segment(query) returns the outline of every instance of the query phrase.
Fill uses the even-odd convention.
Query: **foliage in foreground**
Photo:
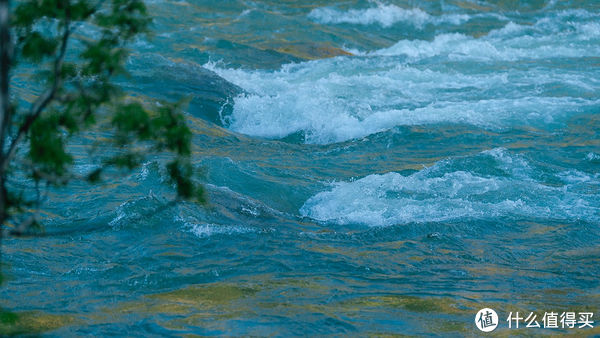
[[[127,76],[124,64],[128,56],[127,45],[140,35],[147,32],[150,21],[143,0],[36,0],[18,1],[0,0],[0,243],[5,234],[24,235],[38,225],[38,215],[43,199],[42,194],[50,187],[64,186],[75,180],[92,184],[119,175],[138,166],[153,154],[166,153],[171,155],[164,167],[179,198],[193,199],[204,203],[203,187],[193,181],[193,167],[190,162],[192,134],[181,111],[182,102],[174,104],[162,102],[152,107],[126,96],[115,83],[115,78]],[[36,334],[68,324],[72,318],[34,313],[13,313],[0,309],[0,336],[20,334]],[[73,165],[82,155],[87,157],[84,162],[92,164],[87,172],[73,171]],[[82,153],[81,146],[85,137],[94,139],[94,135],[101,135]],[[77,144],[79,149],[75,155],[70,144]],[[27,90],[20,89],[24,78]]]
[[[140,35],[146,32],[150,23],[144,3],[140,0],[87,1],[83,0],[39,0],[19,1],[11,5],[9,0],[0,0],[0,236],[9,231],[1,228],[10,224],[10,233],[20,235],[38,223],[37,212],[41,206],[40,189],[52,186],[63,186],[76,179],[96,184],[108,176],[138,167],[151,153],[171,153],[173,158],[166,164],[166,169],[179,197],[203,201],[203,188],[192,180],[194,170],[190,162],[191,133],[180,110],[181,104],[158,103],[151,109],[146,105],[127,97],[114,82],[116,77],[127,76],[124,64],[128,56],[127,45]],[[88,146],[88,162],[93,163],[93,168],[83,174],[72,171],[75,157],[70,151],[69,142],[91,130],[110,136]],[[39,95],[32,98],[19,91],[12,82],[16,75],[29,78]],[[34,183],[27,186],[19,185],[26,177]]]

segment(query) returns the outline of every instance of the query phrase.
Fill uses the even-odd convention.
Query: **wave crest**
[[[500,219],[539,218],[561,220],[584,220],[596,223],[599,219],[600,201],[593,192],[600,186],[599,175],[590,175],[580,172],[562,172],[554,175],[557,181],[562,181],[562,186],[552,186],[536,180],[536,170],[525,159],[502,148],[497,148],[468,158],[446,160],[408,176],[393,172],[381,175],[370,175],[355,181],[335,183],[331,189],[317,194],[307,200],[300,210],[301,214],[319,221],[343,224],[357,223],[372,226],[386,226],[400,224],[450,221],[460,219],[480,220],[487,219]],[[472,167],[483,168],[481,172],[472,172],[467,169]]]
[[[308,16],[310,19],[323,24],[339,24],[344,23],[366,25],[378,24],[384,27],[389,27],[399,23],[404,23],[412,25],[417,28],[421,28],[427,24],[432,24],[436,25],[446,23],[457,25],[469,20],[469,16],[465,14],[449,14],[437,17],[433,16],[418,8],[405,9],[398,6],[378,3],[376,7],[372,7],[364,9],[351,9],[344,11],[329,7],[322,7],[313,9]]]

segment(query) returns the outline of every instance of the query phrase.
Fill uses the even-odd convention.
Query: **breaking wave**
[[[427,24],[438,24],[447,23],[457,25],[469,20],[469,15],[463,14],[449,14],[441,16],[433,16],[418,8],[405,9],[395,5],[378,3],[377,6],[364,9],[350,9],[345,11],[330,7],[322,7],[313,9],[308,15],[310,19],[323,24],[339,24],[344,23],[366,25],[378,24],[384,27],[389,27],[398,23],[403,23],[412,25],[417,28],[421,28]]]
[[[596,222],[600,219],[600,200],[595,192],[600,186],[600,175],[574,171],[558,172],[553,177],[555,184],[549,184],[538,180],[537,170],[525,159],[502,148],[496,148],[468,158],[444,160],[431,167],[407,176],[392,172],[381,175],[370,175],[355,181],[334,183],[331,189],[317,194],[307,200],[300,210],[301,214],[319,221],[341,224],[357,223],[372,226],[386,226],[398,224],[436,222],[461,219],[471,220],[537,218],[568,221],[581,220]],[[468,170],[473,166],[486,169],[476,173]]]

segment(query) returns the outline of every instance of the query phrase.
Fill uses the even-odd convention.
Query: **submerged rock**
[[[222,61],[230,67],[238,68],[239,67],[259,69],[278,69],[281,65],[294,62],[300,62],[305,60],[296,55],[279,51],[271,48],[261,48],[254,46],[243,44],[221,39],[212,41],[207,47],[206,55],[210,56],[211,60],[215,60]]]
[[[278,52],[289,54],[303,59],[310,60],[328,58],[338,56],[352,56],[353,54],[343,49],[327,45],[303,42],[304,43],[297,43],[281,45],[275,48]]]
[[[127,88],[131,91],[136,91],[145,96],[154,97],[174,101],[187,97],[191,99],[187,110],[193,115],[222,126],[225,116],[231,113],[233,98],[244,92],[244,90],[224,79],[215,73],[197,64],[164,58],[158,55],[142,55],[129,60],[129,70],[138,86]]]

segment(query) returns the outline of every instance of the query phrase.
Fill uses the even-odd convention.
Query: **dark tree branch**
[[[127,53],[124,47],[134,36],[147,31],[148,18],[143,2],[138,0],[112,1],[92,0],[96,6],[88,7],[89,3],[70,0],[60,0],[57,7],[48,12],[41,2],[29,1],[16,6],[14,22],[10,20],[11,11],[10,0],[0,0],[0,114],[0,216],[0,243],[4,235],[25,236],[52,236],[79,232],[79,229],[50,233],[40,233],[32,226],[38,223],[41,200],[38,183],[46,183],[46,194],[49,185],[62,185],[78,178],[95,184],[106,168],[120,169],[137,167],[141,162],[131,150],[122,156],[105,154],[99,169],[91,172],[86,176],[63,170],[65,163],[72,164],[72,158],[65,150],[64,140],[60,135],[61,130],[67,130],[70,136],[98,123],[90,118],[105,105],[115,104],[115,108],[121,108],[120,101],[124,101],[117,87],[110,83],[112,76],[122,71]],[[178,187],[178,198],[151,213],[160,212],[181,200],[194,197],[195,186],[190,178],[192,174],[191,165],[181,159],[189,158],[190,132],[180,115],[175,114],[176,106],[159,109],[157,118],[145,117],[151,122],[152,128],[144,124],[136,128],[136,116],[128,116],[123,125],[109,124],[118,132],[122,132],[127,137],[123,143],[119,139],[114,143],[121,152],[124,144],[133,144],[138,141],[149,151],[168,151],[177,154],[177,159],[168,165],[169,174]],[[16,23],[15,29],[26,39],[31,36],[31,30],[37,22],[45,20],[49,15],[59,21],[58,32],[49,39],[42,37],[44,48],[31,52],[31,48],[36,48],[36,41],[26,44],[30,50],[28,58],[48,60],[51,76],[43,91],[17,121],[17,112],[12,106],[9,95],[11,60],[14,47],[11,43],[11,21]],[[65,64],[68,42],[78,22],[92,21],[102,29],[103,38],[90,45],[86,54],[81,57],[89,62],[82,68]],[[26,185],[22,185],[20,196],[12,193],[18,189],[13,180],[21,177],[21,172],[35,181],[37,200],[24,200],[23,195],[29,198],[32,187],[29,180],[25,179]],[[36,136],[31,142],[32,156],[21,159],[16,155],[21,145],[26,146],[28,136]],[[61,115],[47,121],[43,117],[43,112],[62,105]],[[23,210],[22,206],[36,206],[34,211]],[[144,107],[139,113],[143,116],[149,114]],[[101,7],[107,3],[107,11],[101,11]],[[36,157],[34,149],[43,155]],[[7,190],[7,184],[11,190],[10,199]],[[10,219],[9,229],[5,223]],[[149,143],[155,143],[155,147],[150,147]],[[37,134],[32,135],[33,128]],[[22,184],[21,179],[16,184]]]
[[[37,213],[32,215],[25,219],[13,229],[9,230],[9,234],[13,236],[21,236],[26,233],[28,233],[29,228],[34,224],[37,222]]]
[[[11,61],[12,47],[10,36],[9,17],[9,0],[0,0],[0,112],[2,116],[0,118],[0,151],[3,152],[6,133],[9,125],[10,117],[10,102],[9,89],[10,73],[9,75]]]
[[[4,152],[5,137],[11,120],[9,88],[10,76],[9,72],[10,70],[12,46],[10,40],[10,22],[9,13],[10,7],[9,0],[0,0],[0,115],[0,160],[4,163],[6,159]],[[0,246],[2,245],[3,231],[3,225],[7,217],[8,197],[5,179],[4,170],[0,170]],[[0,251],[0,269],[2,262],[1,249]]]
[[[63,82],[62,69],[67,48],[69,38],[72,31],[71,26],[69,6],[66,6],[65,11],[65,20],[61,43],[61,47],[59,53],[56,58],[54,64],[54,77],[52,85],[35,101],[31,107],[30,111],[22,125],[20,127],[15,138],[11,142],[9,149],[0,166],[0,174],[6,170],[11,160],[14,156],[18,145],[25,136],[35,121],[52,101],[61,87]]]

